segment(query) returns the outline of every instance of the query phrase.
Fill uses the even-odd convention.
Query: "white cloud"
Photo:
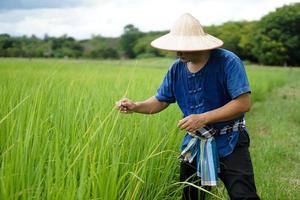
[[[200,1],[192,0],[127,0],[116,0],[112,1],[104,0],[99,1],[93,0],[88,0],[81,6],[65,8],[48,8],[24,10],[8,10],[4,12],[0,12],[0,33],[7,33],[15,35],[29,35],[34,34],[41,37],[46,33],[52,36],[59,36],[65,34],[78,38],[88,38],[93,34],[100,34],[104,36],[119,36],[122,32],[125,25],[131,23],[138,27],[141,31],[160,30],[166,30],[170,28],[179,16],[184,13],[188,12],[195,16],[204,25],[219,24],[231,20],[256,20],[278,7],[291,2],[298,2],[295,0],[254,0],[250,1],[242,0],[234,0],[230,1],[220,0],[204,0]]]
[[[84,5],[88,2],[95,1],[93,0],[87,0],[85,1],[79,0],[35,0],[1,0],[0,3],[0,11],[5,10],[25,9],[47,8],[57,8],[74,7],[80,5]]]

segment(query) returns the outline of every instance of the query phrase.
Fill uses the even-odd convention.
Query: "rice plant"
[[[124,96],[139,101],[154,95],[167,69],[172,62],[168,59],[151,59],[127,61],[50,60],[0,59],[0,171],[0,199],[100,199],[104,200],[125,199],[181,199],[181,189],[185,183],[178,183],[179,171],[179,162],[177,158],[181,140],[185,133],[177,129],[176,125],[182,114],[175,104],[163,112],[155,115],[122,115],[114,109],[115,102]],[[288,81],[288,71],[284,69],[258,67],[247,67],[253,94],[253,101],[263,101],[268,93],[275,88],[282,86]],[[220,187],[211,192],[220,197],[226,198],[224,187]]]

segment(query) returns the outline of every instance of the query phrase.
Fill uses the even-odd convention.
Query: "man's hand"
[[[178,126],[181,130],[185,130],[189,132],[194,133],[200,128],[206,125],[207,123],[207,121],[205,117],[205,114],[192,114],[179,121]]]
[[[201,114],[193,114],[179,121],[178,126],[180,129],[185,130],[192,133],[195,133],[197,129],[201,128],[207,124],[226,121],[234,119],[240,116],[244,113],[249,111],[251,107],[251,102],[250,95],[249,93],[245,93],[232,100],[223,106],[214,110],[209,111]]]
[[[136,112],[134,113],[152,114],[157,113],[163,110],[168,107],[169,103],[159,101],[153,96],[142,102],[134,102],[127,98],[124,98],[116,102],[116,109],[120,111],[122,113],[128,114],[129,113]]]
[[[117,102],[116,103],[116,109],[120,111],[122,113],[128,114],[134,112],[137,106],[137,104],[129,99],[128,98],[124,98],[122,99]]]

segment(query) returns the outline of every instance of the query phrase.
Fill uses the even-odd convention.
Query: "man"
[[[198,20],[189,14],[183,14],[176,22],[169,33],[151,42],[152,47],[176,52],[179,59],[175,61],[168,71],[156,95],[142,102],[134,102],[126,98],[117,102],[117,108],[123,113],[129,113],[133,112],[151,114],[159,112],[167,108],[170,103],[177,102],[185,117],[177,123],[179,128],[187,131],[181,146],[182,153],[180,157],[182,160],[180,168],[180,181],[195,182],[209,190],[211,186],[216,185],[218,177],[222,180],[231,199],[259,199],[256,190],[252,165],[248,148],[250,141],[244,119],[244,113],[249,111],[251,106],[250,95],[250,88],[244,67],[240,59],[234,53],[218,47],[223,45],[222,41],[204,32]],[[205,193],[192,186],[186,186],[183,191],[182,199],[205,199]]]

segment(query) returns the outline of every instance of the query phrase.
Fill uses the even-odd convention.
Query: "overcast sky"
[[[125,25],[132,23],[142,31],[148,31],[169,30],[172,26],[178,17],[187,12],[190,13],[198,19],[202,25],[218,25],[230,20],[258,20],[264,15],[271,11],[286,4],[294,2],[299,2],[299,0],[0,0],[0,33],[8,33],[12,35],[35,35],[41,37],[46,33],[51,36],[60,36],[64,34],[80,39],[89,38],[93,35],[98,35],[115,37],[121,35]]]

